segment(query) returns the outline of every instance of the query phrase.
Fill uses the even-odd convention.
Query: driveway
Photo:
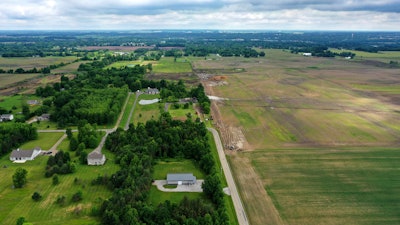
[[[156,185],[159,190],[165,192],[203,192],[202,187],[201,187],[204,180],[197,180],[195,184],[191,185],[177,185],[177,187],[175,188],[164,188],[164,185],[168,184],[166,180],[155,180],[152,185]]]

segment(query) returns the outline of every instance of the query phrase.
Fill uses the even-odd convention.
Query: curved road
[[[232,199],[236,213],[238,221],[240,225],[248,225],[249,223],[242,203],[238,192],[228,163],[224,152],[220,137],[217,131],[213,128],[206,128],[213,134],[215,143],[218,151],[218,153],[222,168],[224,172],[226,180],[228,184],[229,190],[230,190]]]

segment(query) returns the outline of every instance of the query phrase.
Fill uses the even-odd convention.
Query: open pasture
[[[50,65],[58,64],[63,63],[68,63],[73,61],[77,59],[75,56],[59,57],[53,56],[49,57],[18,57],[8,58],[0,57],[0,68],[4,69],[5,70],[21,68],[25,70],[28,69],[32,69],[36,67],[37,69],[49,66]]]
[[[235,127],[241,130],[249,144],[244,153],[229,153],[231,165],[236,177],[251,224],[368,224],[369,212],[371,212],[371,224],[381,220],[386,224],[397,224],[400,219],[399,215],[394,213],[396,209],[391,206],[379,208],[378,204],[389,204],[389,200],[383,196],[377,196],[376,205],[373,200],[366,198],[364,202],[361,196],[369,195],[357,189],[342,189],[341,182],[330,182],[331,174],[326,174],[317,167],[310,167],[310,172],[298,173],[292,176],[286,176],[286,161],[281,161],[276,173],[272,176],[267,169],[273,170],[275,165],[272,161],[277,157],[288,159],[296,152],[312,148],[304,158],[308,157],[322,167],[329,164],[320,157],[315,158],[313,154],[321,154],[327,150],[348,147],[354,148],[359,154],[354,161],[362,160],[364,153],[372,168],[382,162],[378,155],[381,148],[399,147],[400,128],[399,111],[400,111],[399,90],[400,79],[397,69],[382,67],[362,62],[335,58],[326,58],[306,57],[281,50],[266,50],[266,57],[245,59],[240,57],[222,58],[215,60],[207,60],[199,59],[193,62],[193,67],[201,71],[208,71],[213,75],[223,75],[227,77],[225,85],[209,86],[213,82],[203,81],[208,94],[230,99],[216,102],[221,116],[214,114],[214,122],[221,122],[226,127]],[[319,201],[313,209],[308,210],[306,203],[296,208],[296,193],[288,197],[290,190],[305,184],[300,178],[313,180],[315,186],[324,186],[325,178],[333,192],[322,197],[330,201]],[[359,165],[351,170],[343,169],[342,174],[350,181],[362,175],[366,178],[355,186],[372,187],[378,192],[393,191],[397,185],[395,180],[391,183],[392,175],[378,172],[369,179],[363,167]],[[313,190],[304,190],[304,201],[317,201]],[[286,189],[274,188],[273,184],[284,179],[292,183],[287,185]],[[338,164],[345,159],[348,152],[351,160],[353,152],[344,151],[338,160],[332,159]],[[377,184],[374,177],[387,180],[386,186]],[[310,214],[312,210],[316,211],[318,207],[326,209],[325,213]],[[395,149],[388,154],[397,154]],[[319,173],[321,179],[314,179]],[[370,209],[364,205],[373,204]],[[389,162],[389,167],[393,167],[393,162]],[[290,199],[295,202],[285,204]],[[376,155],[369,158],[368,154]],[[290,151],[284,149],[298,149]]]
[[[26,80],[40,76],[40,74],[11,74],[5,73],[7,74],[0,74],[0,88],[4,88],[16,83],[25,81]]]
[[[89,183],[99,175],[110,175],[118,170],[118,166],[114,164],[110,154],[106,153],[108,161],[104,166],[89,166],[76,164],[76,173],[67,175],[59,175],[59,185],[52,185],[52,178],[45,178],[44,173],[48,156],[39,156],[33,161],[29,161],[23,164],[16,164],[11,162],[8,158],[9,155],[3,156],[0,160],[0,194],[1,198],[0,211],[0,224],[14,224],[19,217],[25,217],[27,221],[33,224],[42,224],[46,225],[66,223],[76,225],[85,224],[99,224],[97,218],[89,216],[93,206],[99,207],[103,200],[109,196],[111,196],[111,192],[104,186],[94,186]],[[27,185],[20,189],[12,189],[12,176],[17,167],[25,168],[28,172],[27,177]],[[78,191],[82,191],[83,195],[83,200],[77,203],[71,203],[71,196]],[[31,196],[35,191],[39,192],[44,197],[38,202],[32,201]],[[66,196],[65,205],[61,206],[55,203],[58,195]],[[74,154],[70,153],[74,161],[75,159]]]
[[[157,63],[153,65],[153,72],[156,73],[191,73],[192,71],[191,63],[187,60],[181,59],[177,59],[175,62],[173,57],[162,57]]]

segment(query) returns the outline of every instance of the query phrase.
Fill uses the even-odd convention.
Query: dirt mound
[[[215,81],[223,81],[227,80],[227,76],[214,76],[210,78],[210,80]]]

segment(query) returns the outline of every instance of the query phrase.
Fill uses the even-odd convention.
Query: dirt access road
[[[214,139],[217,149],[221,164],[231,195],[234,206],[238,220],[239,224],[242,225],[248,225],[249,223],[246,214],[235,183],[228,163],[225,156],[222,143],[220,137],[218,133],[215,129],[211,128],[207,128],[213,135]]]

